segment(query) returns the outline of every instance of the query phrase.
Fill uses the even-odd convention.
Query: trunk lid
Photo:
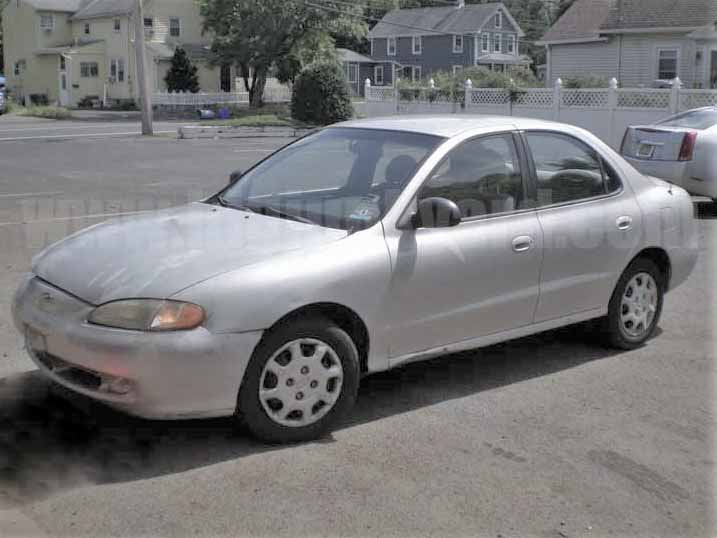
[[[694,131],[678,128],[647,126],[632,126],[627,129],[622,149],[622,155],[636,159],[660,161],[678,161],[683,142],[687,133]]]

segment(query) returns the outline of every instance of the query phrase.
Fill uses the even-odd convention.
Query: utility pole
[[[142,109],[142,134],[146,136],[153,136],[153,125],[151,95],[147,77],[144,26],[144,21],[142,0],[135,0],[135,44],[137,80]]]

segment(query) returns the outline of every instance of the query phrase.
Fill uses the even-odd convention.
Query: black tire
[[[255,350],[245,373],[238,397],[238,416],[256,437],[266,442],[282,444],[308,441],[320,438],[327,433],[340,417],[344,416],[354,405],[357,395],[360,378],[359,356],[355,345],[349,335],[330,320],[318,317],[288,323],[270,331],[266,334]],[[343,378],[339,396],[334,405],[324,416],[315,423],[305,426],[287,426],[277,423],[268,415],[259,398],[259,392],[262,374],[266,364],[276,351],[289,342],[302,338],[315,339],[329,345],[337,355],[343,369]]]
[[[617,349],[630,350],[640,347],[653,336],[658,325],[662,311],[664,299],[665,285],[665,276],[655,263],[646,258],[638,258],[632,262],[624,272],[618,282],[610,300],[608,314],[602,321],[602,330],[606,344]],[[647,273],[652,277],[657,285],[657,302],[655,314],[649,327],[638,337],[628,334],[621,320],[622,298],[629,283],[638,273]]]

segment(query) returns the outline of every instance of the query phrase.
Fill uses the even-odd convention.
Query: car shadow
[[[167,475],[282,448],[261,443],[231,419],[152,421],[133,418],[55,386],[35,371],[0,379],[0,505],[19,505],[40,500],[69,489],[90,485],[125,482]],[[552,374],[592,361],[606,358],[616,353],[597,345],[592,334],[580,326],[561,329],[479,350],[449,355],[370,376],[363,379],[356,408],[337,428],[342,429],[533,378]],[[318,442],[333,442],[332,436]]]

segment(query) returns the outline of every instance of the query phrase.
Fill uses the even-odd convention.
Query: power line
[[[387,25],[408,29],[431,33],[443,36],[452,36],[457,35],[454,33],[441,31],[435,29],[394,22],[388,22],[378,18],[365,15],[360,15],[348,12],[331,6],[315,4],[307,0],[302,0],[305,5],[316,8],[337,13],[349,17],[357,18],[375,22],[382,22]],[[340,4],[349,5],[355,8],[356,4],[334,0],[330,0],[335,4]],[[516,37],[516,42],[521,43],[533,44],[533,42]]]

